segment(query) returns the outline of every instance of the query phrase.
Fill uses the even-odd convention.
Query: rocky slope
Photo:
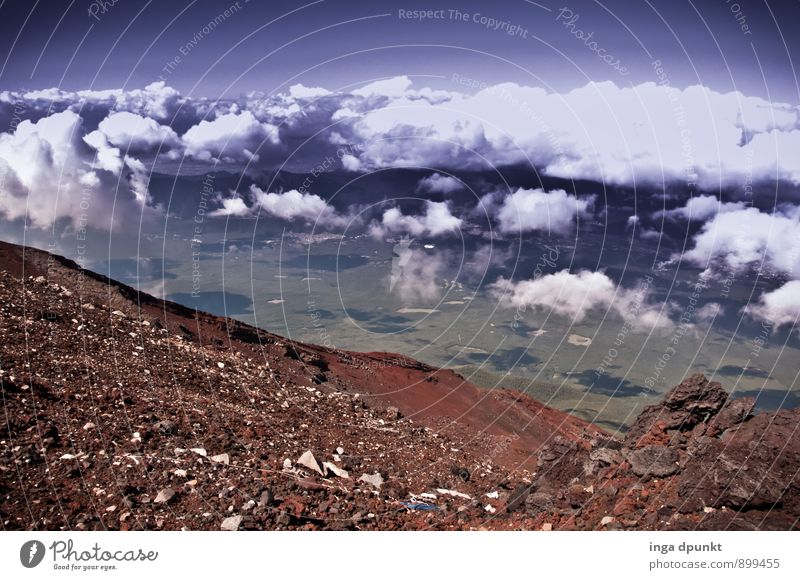
[[[387,353],[357,354],[299,344],[249,326],[158,300],[41,251],[0,243],[0,378],[4,413],[0,449],[0,518],[4,529],[561,529],[796,528],[800,447],[797,410],[751,416],[752,401],[730,401],[720,386],[693,376],[671,392],[663,404],[645,409],[624,441],[613,440],[599,429],[517,393],[481,390],[452,373]]]

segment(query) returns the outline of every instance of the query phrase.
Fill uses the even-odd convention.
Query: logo
[[[23,566],[27,568],[33,568],[40,564],[45,555],[45,545],[41,542],[37,540],[30,540],[23,544],[20,550],[20,560]]]

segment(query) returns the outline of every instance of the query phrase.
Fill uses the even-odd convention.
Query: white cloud
[[[220,160],[227,162],[258,160],[258,151],[280,142],[277,128],[269,124],[259,122],[251,112],[245,111],[241,113],[231,113],[223,115],[211,121],[202,120],[183,135],[183,141],[188,155],[204,161]]]
[[[480,169],[518,163],[531,163],[547,175],[622,184],[696,181],[701,189],[783,180],[800,184],[800,125],[797,107],[731,92],[723,94],[698,85],[682,89],[649,83],[621,88],[610,82],[591,83],[565,93],[549,92],[541,88],[507,83],[490,86],[472,95],[415,87],[409,77],[403,76],[373,82],[350,93],[329,93],[325,88],[294,85],[285,93],[216,101],[186,98],[160,81],[141,89],[67,92],[57,88],[21,93],[5,92],[0,112],[8,115],[8,107],[21,98],[32,112],[47,114],[51,110],[126,112],[167,125],[183,135],[189,154],[199,161],[252,161],[260,143],[270,147],[279,145],[278,124],[283,134],[305,138],[317,134],[306,147],[326,147],[334,131],[361,152],[347,166],[356,170],[406,166],[435,166],[444,169]],[[124,148],[120,139],[109,133],[110,143]],[[275,163],[275,155],[261,158],[261,164]],[[147,132],[163,132],[148,123]]]
[[[406,76],[400,76],[373,82],[353,91],[352,94],[357,96],[366,97],[379,96],[395,98],[402,97],[410,87],[413,82]]]
[[[441,279],[446,264],[443,256],[439,254],[431,255],[421,250],[412,248],[407,244],[399,244],[395,247],[389,283],[390,292],[398,296],[404,304],[429,303],[439,299],[442,289],[437,280]]]
[[[800,280],[792,280],[773,291],[763,294],[760,298],[758,303],[746,307],[745,311],[752,317],[774,327],[775,329],[787,325],[795,327],[800,319]]]
[[[620,288],[606,275],[600,272],[581,271],[572,273],[565,269],[555,273],[528,280],[516,282],[501,278],[490,286],[490,291],[500,302],[501,307],[531,308],[550,311],[555,314],[571,318],[575,322],[581,322],[590,311],[603,309],[615,311],[637,330],[648,330],[652,328],[668,328],[672,324],[667,316],[661,314],[657,308],[647,302],[647,293],[641,290],[631,290]]]
[[[307,87],[302,84],[291,85],[289,90],[289,94],[292,98],[299,99],[311,99],[324,96],[331,94],[328,90],[321,87]]]
[[[689,199],[684,206],[668,210],[657,211],[654,217],[659,217],[663,215],[671,219],[683,219],[693,221],[705,221],[719,213],[730,212],[745,209],[745,202],[721,202],[717,197],[710,195],[700,195]]]
[[[558,234],[563,234],[573,229],[576,219],[589,217],[589,208],[594,204],[595,196],[584,198],[578,198],[561,190],[556,190],[546,193],[542,189],[529,190],[520,188],[512,194],[505,197],[500,205],[496,210],[496,218],[501,231],[507,233],[512,232],[545,231]]]
[[[451,213],[448,205],[444,202],[433,202],[427,201],[425,213],[421,216],[404,215],[400,209],[392,208],[385,211],[379,223],[374,221],[370,228],[371,234],[376,237],[381,237],[388,234],[407,233],[416,236],[426,236],[435,237],[455,233],[461,226],[462,220]]]
[[[322,226],[344,226],[350,221],[348,217],[339,215],[327,202],[317,195],[291,190],[281,193],[268,193],[253,185],[250,191],[254,199],[253,211],[257,208],[271,215],[287,221],[303,221]]]
[[[132,223],[128,216],[143,213],[148,216],[156,210],[147,206],[149,198],[147,190],[148,178],[145,168],[138,160],[128,156],[122,158],[118,149],[109,145],[105,137],[97,132],[84,136],[82,119],[77,113],[67,110],[40,119],[34,123],[29,120],[20,122],[14,134],[0,133],[0,214],[10,220],[26,218],[33,227],[45,228],[65,219],[72,227],[123,228]],[[124,170],[125,181],[118,179]]]
[[[445,194],[460,190],[464,187],[463,183],[455,177],[442,175],[443,174],[435,173],[427,177],[422,178],[417,185],[417,192],[438,193]]]
[[[124,150],[132,152],[142,152],[153,151],[160,147],[165,151],[180,144],[180,140],[175,132],[171,127],[159,124],[151,118],[145,118],[139,115],[125,111],[113,113],[100,122],[98,129],[107,138],[109,143]]]
[[[768,269],[795,278],[800,277],[800,215],[791,211],[791,208],[771,214],[764,213],[755,208],[748,208],[718,214],[712,219],[704,224],[701,230],[694,238],[694,247],[684,254],[684,259],[705,268],[713,268],[722,263],[732,270],[741,271],[749,267],[759,267],[762,263]]]
[[[348,154],[344,154],[341,159],[342,167],[347,171],[355,172],[359,171],[361,167],[361,163],[359,159],[355,156]]]
[[[246,217],[252,214],[252,208],[248,207],[244,200],[239,196],[234,194],[234,196],[229,198],[221,198],[217,201],[221,204],[221,207],[209,213],[209,217]]]
[[[720,303],[714,302],[710,302],[696,310],[696,317],[699,322],[709,322],[715,319],[715,318],[724,314],[724,308]]]

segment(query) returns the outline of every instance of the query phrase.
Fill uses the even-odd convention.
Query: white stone
[[[345,470],[340,468],[333,463],[329,462],[323,462],[323,469],[327,472],[331,473],[338,477],[345,478],[349,478],[349,473]]]
[[[242,520],[242,516],[236,515],[238,516],[232,516],[224,519],[221,525],[221,529],[227,531],[237,531]]]
[[[318,473],[319,475],[324,476],[324,473],[321,468],[319,464],[311,451],[307,450],[297,461],[297,463],[309,469]]]
[[[220,454],[216,455],[210,457],[211,461],[228,465],[230,464],[230,459],[229,454],[225,453]]]

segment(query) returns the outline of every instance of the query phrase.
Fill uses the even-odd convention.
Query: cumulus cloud
[[[329,154],[334,133],[359,149],[346,163],[349,170],[366,171],[385,167],[418,166],[480,170],[495,166],[530,162],[546,175],[627,185],[666,182],[695,183],[700,189],[718,190],[720,186],[749,185],[776,180],[800,183],[800,124],[797,107],[745,95],[739,92],[720,93],[699,85],[682,89],[649,83],[620,88],[611,82],[591,83],[565,93],[549,92],[542,88],[505,83],[487,87],[472,95],[414,87],[410,78],[403,76],[373,82],[349,93],[331,93],[326,88],[294,85],[285,92],[219,100],[185,98],[161,81],[141,89],[67,92],[59,89],[0,93],[0,118],[9,116],[16,102],[24,101],[30,118],[68,110],[82,114],[90,133],[104,117],[123,111],[149,119],[182,135],[188,152],[195,160],[253,162],[260,143],[267,147],[311,137],[303,148]],[[109,130],[110,143],[121,147],[127,131],[117,136]],[[163,137],[164,131],[148,123],[142,130]],[[135,140],[140,146],[153,141],[153,136],[140,136]],[[259,163],[275,165],[276,157],[267,155]]]
[[[427,201],[425,212],[422,216],[405,215],[399,208],[390,208],[383,213],[380,221],[374,221],[370,227],[371,234],[375,237],[380,237],[390,234],[406,233],[416,236],[423,236],[436,237],[455,233],[461,226],[464,221],[453,215],[445,202],[433,202]]]
[[[499,300],[502,307],[531,308],[550,311],[555,314],[571,318],[575,322],[581,322],[590,311],[603,309],[615,311],[633,327],[638,330],[648,330],[654,328],[667,328],[671,326],[669,318],[659,312],[657,307],[648,303],[646,292],[640,289],[624,289],[616,285],[613,280],[603,273],[583,270],[572,274],[567,269],[532,279],[515,282],[501,278],[490,286],[490,293]]]
[[[209,213],[209,217],[249,217],[253,212],[253,208],[249,207],[243,199],[237,195],[232,196],[234,197],[224,198],[219,198],[218,203],[222,204],[219,208]]]
[[[251,186],[250,192],[254,200],[253,209],[258,209],[272,216],[288,221],[303,221],[322,226],[344,226],[349,222],[348,218],[337,213],[335,209],[318,195],[291,190],[280,193],[268,193],[255,186]]]
[[[746,207],[744,202],[722,202],[717,197],[710,195],[702,195],[690,198],[684,206],[668,210],[657,211],[654,217],[659,217],[663,215],[668,218],[673,220],[682,219],[692,221],[705,221],[719,213],[731,212],[741,210]]]
[[[795,278],[800,277],[800,214],[787,207],[771,214],[765,213],[753,207],[716,214],[714,218],[704,224],[701,230],[694,238],[694,247],[683,255],[684,259],[705,268],[713,269],[720,264],[734,271],[741,271],[750,267],[758,267],[762,264],[769,270]]]
[[[183,141],[187,155],[191,156],[203,161],[244,162],[258,160],[258,151],[271,145],[277,145],[280,141],[277,128],[269,124],[259,122],[249,110],[241,113],[231,113],[222,115],[211,121],[202,120],[183,135]]]
[[[422,178],[417,185],[417,191],[425,193],[438,193],[445,194],[460,190],[464,187],[462,182],[456,178],[451,176],[447,176],[437,173],[435,173],[430,176]]]
[[[146,118],[130,112],[124,111],[123,112],[113,113],[99,123],[98,131],[104,135],[110,144],[130,152],[150,152],[160,147],[165,151],[180,145],[180,138],[170,126],[161,125],[151,118]]]
[[[800,280],[792,280],[773,291],[763,294],[757,303],[746,307],[746,312],[752,317],[776,329],[787,325],[794,328],[800,320]]]
[[[0,133],[0,214],[11,220],[25,218],[35,228],[46,228],[63,219],[75,229],[90,226],[99,228],[124,227],[131,221],[126,218],[132,212],[150,214],[156,210],[148,206],[148,175],[142,163],[129,156],[121,156],[119,149],[110,145],[104,135],[84,135],[83,122],[79,115],[71,111],[62,111],[33,122],[29,120],[21,121],[13,134]]]
[[[495,215],[500,231],[507,233],[512,232],[545,231],[552,233],[561,234],[569,232],[574,227],[576,218],[586,218],[590,216],[590,209],[594,203],[595,196],[579,198],[562,190],[556,190],[546,193],[540,189],[530,190],[521,188],[510,195],[505,197],[495,211]]]

